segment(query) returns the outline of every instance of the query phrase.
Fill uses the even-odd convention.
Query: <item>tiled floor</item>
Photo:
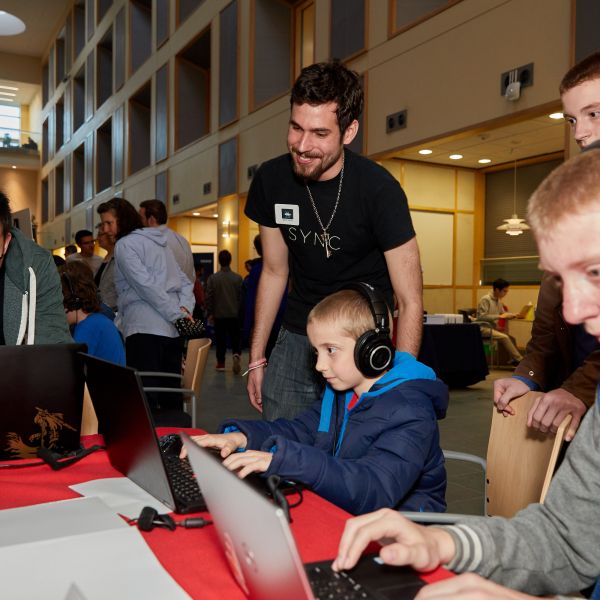
[[[507,376],[509,371],[493,371],[486,380],[467,388],[451,390],[449,407],[447,416],[440,424],[442,447],[446,449],[470,453],[485,457],[492,412],[492,385],[495,378]],[[234,375],[231,369],[231,357],[228,356],[225,372],[216,372],[214,350],[209,357],[202,389],[201,408],[199,412],[199,426],[208,431],[215,431],[222,420],[227,417],[250,418],[258,418],[258,414],[249,404],[245,388],[246,378]],[[475,464],[458,461],[447,461],[448,479],[447,500],[449,512],[472,514],[483,514],[483,473],[481,467]],[[247,356],[242,356],[243,371],[247,360]]]

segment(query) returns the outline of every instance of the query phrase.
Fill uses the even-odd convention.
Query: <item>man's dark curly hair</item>
[[[115,216],[117,223],[117,239],[124,237],[136,229],[139,229],[143,227],[140,215],[133,205],[124,199],[115,197],[101,204],[97,208],[97,213],[102,214],[109,211]]]
[[[346,68],[338,59],[330,62],[317,63],[304,68],[301,72],[292,89],[290,99],[291,106],[304,104],[317,105],[333,102],[337,104],[336,114],[340,131],[342,135],[353,121],[358,119],[363,110],[364,96],[358,73]]]

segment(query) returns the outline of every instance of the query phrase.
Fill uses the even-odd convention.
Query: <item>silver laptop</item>
[[[392,599],[399,600],[413,598],[424,583],[412,569],[386,566],[375,556],[363,557],[355,569],[340,575],[330,570],[331,561],[303,565],[283,510],[258,493],[221,465],[210,453],[193,442],[190,437],[182,433],[183,442],[188,451],[189,460],[196,475],[202,482],[203,493],[226,556],[236,580],[248,597],[258,600],[316,600],[322,598],[370,598],[383,600]]]

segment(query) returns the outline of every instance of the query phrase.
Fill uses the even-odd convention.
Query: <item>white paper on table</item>
[[[70,486],[72,490],[86,497],[96,497],[101,499],[105,504],[116,512],[130,518],[137,518],[146,505],[156,509],[160,513],[171,513],[172,509],[163,504],[127,477],[116,477],[91,480],[87,482]]]
[[[32,598],[104,600],[106,598],[181,599],[189,597],[162,567],[136,528],[129,526],[98,498],[82,498],[0,511],[0,579],[2,583],[2,595],[13,600],[28,600]]]

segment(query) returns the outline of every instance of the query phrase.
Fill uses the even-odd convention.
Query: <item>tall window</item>
[[[302,68],[315,63],[315,6],[313,0],[309,0],[300,4],[295,10],[295,75],[298,76]]]
[[[21,115],[20,106],[10,106],[0,104],[0,136],[3,146],[20,146]],[[7,142],[10,138],[11,142]]]

